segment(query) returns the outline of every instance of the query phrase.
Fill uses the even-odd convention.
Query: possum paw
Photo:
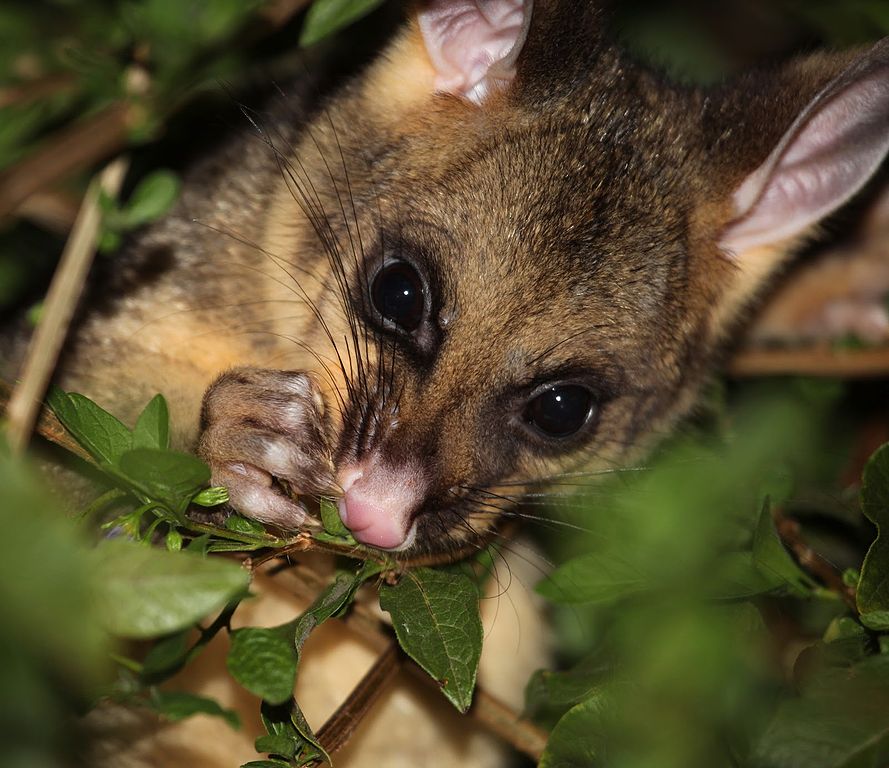
[[[313,378],[306,373],[250,368],[239,368],[225,373],[211,385],[204,397],[201,416],[202,433],[197,451],[210,466],[213,484],[225,486],[229,491],[231,507],[245,516],[287,529],[299,528],[306,516],[306,509],[290,497],[297,493],[321,493],[333,486],[334,474],[329,449],[328,428],[323,401]]]

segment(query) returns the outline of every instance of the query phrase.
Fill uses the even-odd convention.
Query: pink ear
[[[720,243],[723,250],[734,254],[763,245],[777,244],[804,233],[847,201],[864,186],[889,152],[889,40],[879,44],[826,88],[801,114],[763,165],[746,178],[732,196],[736,217],[722,235]]]
[[[515,74],[515,63],[525,41],[531,18],[532,0],[428,0],[418,13],[418,20],[429,57],[436,72],[435,87],[437,91],[454,94],[480,105],[490,91],[507,86]]]

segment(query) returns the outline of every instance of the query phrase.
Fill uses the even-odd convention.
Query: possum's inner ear
[[[507,86],[515,76],[515,64],[526,38],[530,23],[533,0],[427,0],[417,11],[417,20],[429,58],[435,71],[435,91],[456,95],[480,105],[491,91]]]
[[[842,205],[865,185],[889,151],[889,41],[883,41],[855,63],[822,91],[802,112],[764,163],[744,180],[733,194],[734,218],[722,235],[720,245],[724,251],[734,254],[762,246],[777,245],[804,234],[819,221]]]

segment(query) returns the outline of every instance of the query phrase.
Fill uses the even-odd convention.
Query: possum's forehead
[[[586,131],[573,132],[546,126],[533,130],[503,131],[450,152],[449,160],[423,169],[423,157],[405,156],[405,163],[417,162],[410,191],[395,205],[399,235],[412,246],[427,252],[444,284],[466,305],[477,303],[480,311],[499,305],[526,315],[546,315],[547,306],[563,321],[572,314],[633,314],[658,312],[684,269],[685,215],[661,183],[666,175],[654,167],[651,158],[641,156],[631,143],[591,142]]]

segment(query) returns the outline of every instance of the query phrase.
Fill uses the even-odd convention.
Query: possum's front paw
[[[329,449],[328,428],[323,401],[314,380],[307,373],[250,368],[238,368],[225,373],[211,385],[204,397],[201,416],[201,433],[198,452],[210,466],[213,484],[225,486],[229,490],[230,504],[236,511],[248,517],[287,529],[298,528],[307,514],[304,507],[291,498],[292,493],[322,493],[332,487],[334,474]]]

